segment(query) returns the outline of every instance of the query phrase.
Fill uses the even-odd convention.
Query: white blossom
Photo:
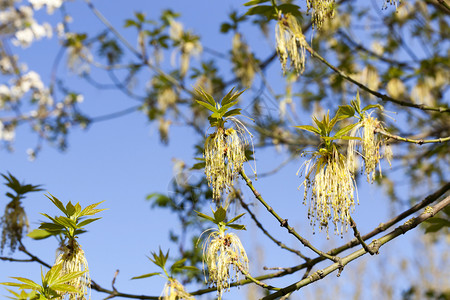
[[[63,0],[29,0],[29,1],[35,10],[39,10],[40,9],[45,5],[47,6],[47,13],[49,14],[53,14],[54,10],[58,8],[62,5]]]
[[[46,23],[41,25],[35,22],[30,25],[30,26],[20,30],[15,33],[15,40],[12,41],[15,46],[20,46],[24,48],[28,47],[32,43],[34,39],[39,40],[45,37],[52,37],[52,30],[50,25]]]

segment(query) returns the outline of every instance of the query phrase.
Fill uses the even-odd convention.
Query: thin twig
[[[401,141],[418,144],[420,145],[428,143],[441,143],[445,142],[450,141],[450,137],[439,138],[437,139],[432,139],[428,140],[420,139],[419,140],[406,138],[396,135],[391,134],[381,129],[378,128],[374,131],[383,135],[396,140]]]
[[[0,256],[0,260],[6,261],[17,262],[32,262],[36,260],[30,259],[19,259],[8,257],[4,257]]]
[[[307,261],[310,260],[309,258],[304,255],[299,251],[291,248],[287,246],[280,241],[274,238],[263,226],[259,221],[257,218],[250,209],[248,205],[244,201],[241,196],[240,193],[236,193],[238,199],[243,208],[248,212],[255,223],[260,230],[270,239],[281,248],[291,252],[294,253],[302,258]]]
[[[254,283],[266,289],[271,290],[280,290],[280,288],[274,287],[265,283],[262,282],[258,280],[253,277],[245,270],[238,264],[236,264],[236,265],[241,272],[241,273],[245,275],[247,279],[248,279]]]
[[[31,261],[33,261],[37,262],[46,267],[50,269],[51,267],[51,265],[50,265],[31,253],[27,251],[27,250],[21,241],[18,242],[20,243],[19,250],[22,252],[26,254],[30,257]]]
[[[434,107],[428,106],[421,104],[415,104],[410,102],[398,100],[391,97],[387,95],[383,94],[371,89],[365,85],[354,79],[348,75],[343,71],[334,66],[321,56],[315,51],[306,43],[302,43],[302,45],[312,56],[316,58],[345,79],[356,85],[365,91],[377,97],[382,100],[394,103],[398,105],[416,108],[426,111],[446,112],[450,112],[450,108],[446,107]]]
[[[264,207],[280,222],[280,226],[287,228],[288,232],[297,238],[304,246],[309,248],[317,254],[331,260],[335,262],[339,260],[339,258],[330,255],[324,252],[319,250],[313,246],[310,242],[298,234],[293,227],[289,226],[287,219],[282,218],[274,211],[272,207],[267,204],[267,203],[253,185],[250,179],[248,178],[243,169],[241,169],[240,174],[244,180],[255,196]]]
[[[370,249],[361,237],[360,233],[358,230],[356,226],[356,222],[350,216],[350,225],[352,228],[353,229],[355,238],[357,239],[362,246],[364,250],[365,250],[372,255],[377,254],[371,249]]]

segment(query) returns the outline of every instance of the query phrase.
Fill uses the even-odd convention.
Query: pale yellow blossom
[[[232,233],[225,234],[225,230],[221,229],[211,232],[203,245],[203,263],[207,265],[208,273],[208,278],[207,282],[216,287],[218,299],[220,300],[224,291],[229,290],[232,279],[239,281],[239,273],[243,271],[248,274],[249,266],[249,262],[244,248],[238,236]],[[234,275],[231,272],[233,271]]]
[[[187,292],[185,290],[183,285],[175,279],[170,277],[168,281],[165,285],[161,297],[158,298],[161,300],[182,300],[180,299],[189,300],[194,300],[195,298]]]
[[[231,118],[236,125],[236,129],[231,128],[227,129],[220,127],[206,139],[204,156],[205,160],[205,172],[209,185],[213,191],[213,199],[217,201],[220,199],[223,192],[228,192],[234,184],[236,178],[246,160],[245,151],[245,146],[249,144],[245,134],[249,134],[243,124],[234,118]]]
[[[361,155],[364,161],[364,173],[366,174],[368,183],[373,183],[375,176],[377,166],[381,176],[381,168],[380,161],[384,156],[389,164],[393,156],[391,147],[386,143],[386,139],[376,134],[376,130],[385,130],[381,121],[379,121],[376,117],[372,117],[371,114],[366,114],[356,127],[351,131],[350,136],[362,138],[362,143],[358,140],[349,140],[347,159],[348,164],[352,171],[356,171],[356,155],[357,153]],[[362,149],[359,153],[357,149],[360,144]],[[384,153],[379,149],[384,148]]]
[[[305,188],[304,195],[305,206],[309,195],[310,197],[308,213],[308,217],[313,227],[319,222],[319,231],[326,228],[328,238],[328,225],[330,220],[335,226],[335,233],[342,235],[344,231],[347,231],[350,223],[350,214],[354,211],[356,186],[353,174],[349,168],[347,160],[344,155],[340,154],[334,146],[331,152],[323,148],[318,151],[313,153],[312,158],[306,161],[301,168],[304,179],[302,184]]]
[[[307,8],[308,12],[311,12],[312,18],[312,24],[313,28],[320,30],[323,25],[324,21],[328,18],[333,18],[335,11],[334,7],[335,5],[335,0],[307,0]]]
[[[300,25],[295,16],[288,14],[283,17],[281,17],[276,26],[276,35],[277,51],[282,67],[284,73],[289,70],[294,71],[297,75],[302,74],[305,68],[306,58],[306,54],[305,45],[307,44]],[[287,67],[288,58],[291,66]]]
[[[78,293],[72,293],[68,292],[67,294],[70,300],[84,300],[89,299],[88,294],[90,290],[91,282],[88,265],[84,252],[81,247],[77,242],[73,240],[72,242],[59,248],[56,260],[54,265],[62,264],[62,275],[67,274],[74,272],[85,271],[83,275],[75,278],[67,283],[78,290]]]

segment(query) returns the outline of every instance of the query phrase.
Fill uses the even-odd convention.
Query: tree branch
[[[307,261],[310,260],[309,258],[304,255],[299,251],[286,246],[286,245],[281,242],[273,237],[263,226],[258,220],[249,207],[244,201],[239,193],[236,193],[238,199],[243,208],[248,212],[255,223],[260,230],[270,239],[281,248],[291,252],[301,257],[302,258]]]
[[[450,112],[450,108],[446,107],[434,107],[428,106],[421,104],[415,104],[410,102],[398,100],[384,94],[378,92],[371,89],[365,85],[357,81],[345,73],[341,70],[334,66],[321,56],[315,51],[306,43],[302,43],[302,47],[304,47],[311,55],[326,65],[335,72],[341,76],[348,81],[356,85],[365,91],[375,96],[383,101],[391,102],[401,106],[404,106],[416,108],[426,111],[446,112]]]
[[[241,169],[240,174],[246,183],[260,203],[263,204],[266,209],[280,222],[280,226],[286,228],[290,234],[294,235],[304,246],[309,248],[317,254],[331,260],[337,262],[339,258],[330,255],[324,252],[319,250],[313,246],[310,242],[298,234],[293,227],[289,226],[287,219],[282,218],[274,211],[272,207],[267,204],[260,194],[254,187],[250,179],[248,178],[243,169]]]
[[[377,254],[370,248],[369,248],[362,238],[356,226],[356,224],[354,220],[350,216],[350,225],[354,232],[354,235],[365,251],[371,254],[372,255]]]
[[[441,143],[445,142],[450,141],[450,137],[447,137],[435,139],[426,140],[422,139],[416,140],[414,139],[404,138],[400,136],[391,134],[381,129],[378,128],[374,131],[383,135],[396,140],[401,141],[418,144],[420,145],[428,143]]]
[[[424,221],[434,216],[438,212],[450,204],[450,196],[448,196],[434,206],[427,209],[418,216],[407,221],[393,230],[393,231],[378,239],[372,241],[372,242],[369,246],[376,252],[383,245],[414,228]],[[280,290],[268,296],[261,298],[267,300],[275,299],[299,289],[311,283],[319,280],[336,270],[344,267],[345,265],[367,253],[366,249],[360,249],[343,258],[340,262],[337,262],[323,269],[317,271],[311,275],[304,279]]]

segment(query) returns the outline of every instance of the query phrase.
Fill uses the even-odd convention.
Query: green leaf
[[[95,207],[96,207],[102,203],[106,201],[104,199],[103,201],[96,203],[90,205],[85,208],[81,211],[80,216],[84,216],[93,215],[99,212],[106,210],[107,209],[95,209]]]
[[[377,108],[381,110],[385,109],[383,108],[384,107],[379,104],[376,104],[372,105],[368,105],[362,109],[363,112],[373,108]]]
[[[95,218],[83,220],[83,221],[77,224],[78,228],[80,228],[97,220],[101,219],[101,217],[97,218]]]
[[[46,223],[41,223],[41,226],[40,224],[39,229],[41,229],[52,232],[64,230],[66,228],[63,225],[59,224],[50,223],[44,222]]]
[[[227,225],[232,223],[236,221],[242,217],[242,216],[246,214],[244,213],[241,214],[233,218],[228,222],[226,223]]]
[[[221,103],[222,106],[226,106],[228,104],[232,102],[239,97],[242,93],[246,91],[246,89],[245,89],[240,92],[234,92],[233,94],[234,88],[232,88],[222,100]]]
[[[215,222],[218,224],[219,223],[224,221],[226,217],[226,210],[222,207],[220,205],[214,213]]]
[[[135,15],[139,22],[143,23],[145,20],[145,14],[144,14],[140,12],[136,12]]]
[[[317,126],[319,130],[319,135],[324,136],[327,134],[327,128],[325,126],[324,122],[320,122],[315,116],[313,116],[313,120]]]
[[[182,267],[186,260],[186,258],[182,258],[184,259],[181,259],[177,261],[171,266],[171,270],[172,270]]]
[[[133,277],[131,278],[132,280],[137,279],[139,279],[151,277],[156,275],[160,275],[162,273],[158,272],[153,272],[155,273],[150,273],[138,276]]]
[[[189,169],[192,170],[199,170],[204,168],[206,164],[205,162],[200,162],[195,164]]]
[[[39,289],[40,287],[40,285],[29,279],[21,277],[10,277],[24,283],[29,286],[33,289]]]
[[[205,91],[200,87],[198,88],[195,89],[195,90],[198,94],[204,101],[208,103],[212,106],[215,107],[216,103],[212,96]]]
[[[21,283],[9,282],[2,282],[0,283],[1,285],[10,286],[17,287],[21,288],[23,286],[27,286],[29,285],[25,285]]]
[[[339,138],[350,131],[354,128],[360,124],[358,123],[354,123],[356,124],[351,124],[344,127],[337,131],[335,135],[334,136],[335,138]]]
[[[44,239],[49,237],[52,236],[52,233],[46,230],[40,229],[36,229],[27,234],[27,236],[33,239],[38,240]]]
[[[53,279],[51,284],[49,281],[49,285],[57,284],[61,284],[72,280],[79,277],[88,271],[78,271],[76,272],[71,272],[62,276],[57,276],[53,282]],[[57,274],[60,275],[62,274]]]
[[[198,215],[198,216],[208,220],[214,223],[216,223],[215,219],[207,215],[197,211],[195,211]]]
[[[72,216],[76,211],[75,208],[70,201],[66,204],[66,211],[68,216]]]
[[[136,27],[138,26],[137,22],[131,19],[126,19],[128,20],[125,20],[124,28],[130,27],[132,26],[136,26]]]
[[[217,111],[218,112],[214,112],[210,117],[212,119],[220,119],[222,118],[222,114]]]
[[[328,125],[328,129],[327,131],[328,133],[331,132],[331,131],[334,127],[338,121],[339,120],[338,115],[337,113],[330,121]]]
[[[361,103],[359,93],[359,92],[358,90],[356,96],[355,100],[353,100],[352,99],[351,104],[355,109],[358,114],[361,114]]]
[[[227,104],[231,102],[232,102],[233,99],[232,99],[234,88],[234,86],[223,98],[220,104],[222,105],[222,106]]]
[[[269,13],[275,13],[275,10],[273,6],[263,5],[259,5],[261,6],[256,6],[251,8],[247,11],[245,15],[259,15],[268,16]]]
[[[219,115],[220,114],[222,115],[219,117],[223,117],[223,116],[227,111],[230,108],[238,103],[238,101],[233,101],[235,102],[231,102],[221,107],[218,111]]]
[[[80,291],[76,288],[68,284],[60,283],[62,284],[56,284],[51,286],[51,289],[56,290],[54,291],[64,292],[79,293],[80,295]]]
[[[62,268],[62,263],[59,263],[59,264],[52,266],[52,268],[46,273],[45,278],[41,281],[46,284],[54,282],[61,274]],[[41,270],[41,277],[42,275],[42,268]]]
[[[49,195],[44,195],[53,202],[58,208],[59,209],[65,214],[67,215],[67,212],[62,202],[55,197],[51,194],[50,193],[48,194],[52,197],[47,196]]]
[[[339,106],[338,112],[337,113],[339,120],[342,120],[348,118],[353,117],[355,113],[355,109],[350,105],[342,105],[344,106]]]
[[[205,101],[195,100],[197,103],[203,106],[209,110],[213,112],[217,112],[218,110],[213,106],[208,103],[204,102]]]
[[[220,28],[220,32],[223,33],[227,33],[232,27],[232,25],[228,23],[222,23]]]
[[[235,224],[228,224],[227,226],[236,230],[246,230],[246,229],[245,225]]]
[[[429,226],[428,226],[425,230],[426,235],[428,233],[434,233],[442,229],[443,227],[443,225],[441,224],[436,224]]]
[[[277,5],[278,10],[282,11],[284,15],[285,14],[292,14],[293,16],[297,16],[301,17],[302,15],[300,11],[300,7],[296,5],[288,3],[286,3],[278,6]]]
[[[244,4],[244,6],[251,6],[256,5],[262,3],[268,2],[271,0],[252,0]]]
[[[228,111],[223,115],[223,119],[224,118],[230,117],[236,115],[240,115],[241,113],[241,109],[239,108],[235,109],[233,109],[229,111]]]
[[[154,193],[147,195],[146,199],[148,200],[152,200],[152,198],[154,202],[152,206],[165,207],[171,202],[171,199],[167,196],[163,194],[159,193]]]
[[[303,125],[299,126],[293,126],[302,130],[304,130],[315,133],[316,134],[320,135],[320,130],[315,127],[308,125]]]
[[[76,229],[78,228],[75,222],[69,218],[62,216],[60,216],[55,219],[58,224],[62,225],[68,229],[73,228],[71,229]]]

